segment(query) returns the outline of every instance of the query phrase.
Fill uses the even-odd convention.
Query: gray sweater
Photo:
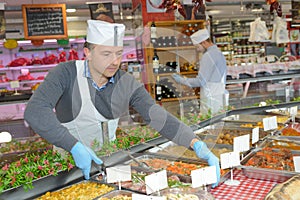
[[[33,130],[51,143],[68,151],[70,151],[77,141],[61,123],[66,123],[72,121],[79,113],[81,106],[81,100],[77,80],[77,74],[75,61],[69,61],[71,62],[61,63],[49,72],[44,81],[34,93],[28,103],[24,115],[25,119]],[[114,77],[115,83],[109,83],[105,89],[100,91],[96,90],[92,85],[91,80],[88,80],[91,98],[96,108],[102,115],[108,119],[114,119],[128,114],[129,105],[136,110],[143,118],[146,123],[156,130],[163,136],[182,146],[189,147],[191,141],[195,136],[191,128],[187,126],[169,113],[156,103],[146,90],[142,84],[135,80],[133,76],[119,69]]]

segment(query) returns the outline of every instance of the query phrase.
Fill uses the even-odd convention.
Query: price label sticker
[[[234,151],[238,152],[242,152],[246,151],[250,149],[250,135],[248,134],[240,136],[234,138],[233,145],[233,147]]]
[[[231,152],[220,154],[221,166],[222,169],[225,169],[234,167],[240,165],[240,159],[239,152],[232,151],[234,152]]]
[[[164,189],[168,187],[167,174],[166,170],[162,170],[162,171],[155,173],[152,174],[145,177],[146,191],[147,194],[150,194],[158,191],[162,189]]]
[[[165,197],[155,196],[150,196],[139,194],[133,193],[132,196],[132,200],[163,200],[167,199]]]
[[[294,156],[293,159],[295,170],[295,172],[300,172],[300,156]]]
[[[19,81],[10,81],[10,88],[19,88],[20,86],[20,85]]]
[[[199,168],[201,169],[193,170],[191,171],[192,187],[195,188],[200,187],[204,185],[212,184],[217,182],[216,167],[214,166],[208,166],[210,167]]]
[[[253,128],[252,131],[252,144],[254,144],[259,141],[259,127],[255,127],[257,128]]]
[[[273,130],[277,129],[278,127],[277,122],[277,118],[276,116],[272,116],[272,117],[263,118],[263,123],[264,131]]]
[[[289,108],[289,112],[291,116],[296,116],[298,111],[298,107],[296,106],[292,106],[294,107]]]
[[[126,181],[130,181],[131,179],[131,166],[129,165],[117,165],[119,166],[109,167],[111,168],[106,168],[107,178],[107,183],[112,183]]]
[[[24,75],[28,75],[29,73],[29,69],[21,69],[21,74]]]

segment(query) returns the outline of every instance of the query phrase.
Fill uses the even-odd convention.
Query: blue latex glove
[[[178,74],[172,74],[172,76],[177,83],[183,83],[185,80],[183,77]]]
[[[90,148],[83,145],[82,143],[78,142],[72,147],[71,151],[70,151],[74,159],[76,166],[81,169],[83,174],[86,180],[87,178],[87,181],[90,177],[89,172],[90,174],[91,164],[93,160],[96,164],[100,165],[103,163],[101,159],[98,158],[94,152]]]
[[[187,80],[187,79],[178,74],[172,74],[173,79],[178,83],[191,87],[192,87],[188,81]]]
[[[220,180],[220,168],[219,159],[210,151],[205,143],[201,141],[198,141],[194,143],[193,148],[196,154],[199,158],[204,160],[207,161],[209,166],[215,166],[216,168],[217,180],[218,181],[211,186],[214,188],[218,185],[218,184]]]

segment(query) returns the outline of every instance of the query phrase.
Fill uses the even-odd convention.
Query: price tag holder
[[[294,156],[293,159],[295,170],[295,172],[300,172],[300,156]]]
[[[259,140],[259,127],[255,127],[257,128],[253,128],[252,131],[252,144],[254,144],[258,142]]]
[[[131,179],[131,166],[129,165],[118,165],[120,166],[109,167],[111,168],[106,168],[107,178],[107,183],[112,183],[126,181],[130,181]]]
[[[19,81],[10,81],[10,88],[15,89],[15,88],[19,88],[20,86],[20,85]]]
[[[201,169],[193,170],[191,171],[192,187],[195,188],[203,186],[210,184],[216,183],[217,182],[216,167],[214,166],[208,166],[210,167],[199,168]]]
[[[248,134],[240,136],[234,138],[233,146],[233,150],[237,152],[242,152],[246,151],[250,149],[250,135]]]
[[[277,129],[278,127],[277,122],[277,118],[276,116],[272,116],[272,117],[263,118],[263,123],[264,131],[273,130]]]
[[[148,194],[150,194],[158,191],[162,189],[164,189],[168,187],[167,175],[167,171],[166,170],[162,170],[162,171],[156,173],[150,174],[152,175],[145,176],[146,192]]]
[[[132,200],[164,200],[167,198],[163,197],[155,196],[150,196],[139,194],[133,193],[132,196]]]
[[[296,116],[298,111],[298,107],[296,106],[291,107],[289,108],[289,112],[291,116]]]
[[[233,168],[231,167],[239,166],[240,164],[240,159],[239,152],[238,152],[232,151],[234,152],[231,152],[220,154],[221,166],[222,169]]]

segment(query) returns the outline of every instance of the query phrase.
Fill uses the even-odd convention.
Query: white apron
[[[208,113],[209,109],[210,109],[212,114],[216,114],[217,113],[226,106],[228,105],[228,96],[227,92],[225,88],[224,77],[225,79],[224,74],[221,80],[223,81],[217,83],[215,82],[208,82],[205,87],[201,87],[200,92],[200,112],[204,114]]]
[[[77,75],[77,79],[79,87],[80,97],[81,95],[82,104],[81,108],[77,117],[71,121],[67,123],[62,123],[62,125],[66,127],[72,135],[82,143],[88,147],[92,147],[95,141],[100,145],[99,148],[93,148],[93,150],[100,150],[104,142],[115,140],[116,136],[115,134],[118,124],[118,119],[109,120],[107,119],[99,113],[92,102],[88,84],[88,81],[86,77],[83,77],[84,67],[84,61],[76,61]],[[105,136],[102,131],[102,123],[107,121],[108,125],[108,136]]]

